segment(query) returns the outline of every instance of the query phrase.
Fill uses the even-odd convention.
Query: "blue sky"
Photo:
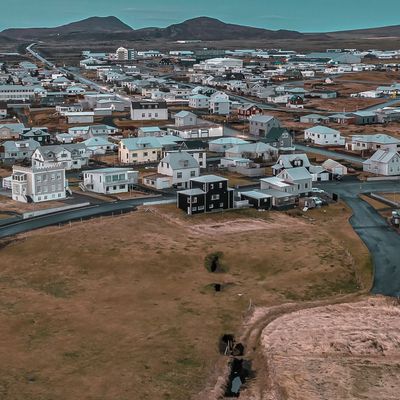
[[[134,28],[153,26],[162,27],[198,16],[210,16],[229,22],[272,29],[288,29],[306,32],[320,32],[347,29],[384,26],[400,24],[400,0],[213,0],[150,0],[146,1],[130,0],[0,0],[0,5],[4,5],[0,14],[0,30],[10,27],[24,27],[55,26],[92,16],[100,16],[115,15]]]

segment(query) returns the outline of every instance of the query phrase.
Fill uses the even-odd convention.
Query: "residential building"
[[[328,159],[322,163],[322,167],[329,172],[334,176],[342,176],[347,175],[348,171],[347,167],[334,160],[330,159]]]
[[[94,112],[90,111],[82,112],[84,111],[80,112],[65,112],[64,115],[66,117],[68,125],[69,124],[85,124],[89,123],[90,124],[94,122]]]
[[[47,95],[47,91],[43,88],[39,86],[19,85],[0,85],[0,101],[6,101],[13,100],[26,101],[33,100],[36,96],[40,97],[44,97]]]
[[[197,115],[191,112],[187,111],[181,111],[176,114],[175,115],[175,127],[192,126],[197,125]]]
[[[87,165],[89,160],[89,153],[85,145],[81,143],[77,143],[75,144],[55,145],[38,147],[34,152],[32,156],[32,165],[35,167],[50,167],[54,165],[60,165],[66,170],[78,170]]]
[[[151,126],[153,127],[140,127],[138,130],[137,136],[140,137],[156,136],[157,137],[164,136],[168,133],[167,132],[166,130],[162,130],[160,127],[156,126]]]
[[[296,195],[303,196],[309,194],[312,190],[312,177],[309,171],[304,167],[295,167],[297,168],[286,169],[281,171],[276,177],[266,178],[261,179],[261,189],[272,189],[294,194]]]
[[[178,192],[177,197],[177,206],[189,215],[231,209],[233,208],[234,200],[234,190],[228,187],[228,180],[224,178],[214,175],[206,175],[200,177],[194,178],[190,180],[190,188],[186,190]]]
[[[3,140],[18,139],[24,131],[25,127],[24,124],[20,123],[9,123],[1,124],[0,122],[0,141]]]
[[[189,97],[189,104],[188,104],[190,108],[199,109],[208,109],[210,105],[210,98],[207,96],[200,94],[196,94],[194,95]]]
[[[133,101],[131,104],[131,119],[135,121],[158,120],[168,120],[168,112],[167,103],[164,101],[159,101],[143,100],[141,101]]]
[[[230,148],[225,151],[225,157],[232,158],[247,158],[253,160],[265,161],[269,161],[277,158],[278,150],[274,147],[268,144],[260,142],[252,143],[239,144],[234,146]]]
[[[220,137],[222,138],[212,140],[208,143],[209,145],[209,151],[214,152],[220,153],[224,153],[226,150],[231,148],[237,145],[248,144],[249,142],[239,138],[233,137]]]
[[[223,92],[216,92],[210,96],[209,107],[209,109],[210,113],[220,115],[224,115],[226,116],[230,114],[230,104],[229,96]]]
[[[20,134],[20,138],[24,140],[32,139],[43,145],[49,144],[51,140],[51,136],[49,133],[47,128],[32,128],[30,129],[25,129],[23,133]]]
[[[367,160],[363,162],[363,171],[380,175],[389,176],[400,175],[400,155],[397,151],[391,150],[385,150],[379,149]]]
[[[99,155],[103,155],[107,153],[107,152],[111,152],[116,150],[119,148],[116,144],[109,141],[103,137],[92,137],[82,142],[86,147],[90,156]]]
[[[223,126],[216,124],[204,124],[202,125],[183,126],[168,128],[168,132],[170,135],[174,135],[184,139],[199,139],[204,138],[223,137]]]
[[[301,116],[300,119],[300,123],[315,124],[319,124],[323,122],[329,121],[329,118],[318,114],[307,114],[309,115]]]
[[[162,175],[170,176],[170,186],[181,188],[187,188],[189,184],[190,179],[200,176],[200,168],[199,164],[192,155],[184,151],[179,151],[177,152],[169,152],[160,162],[158,166],[158,173]]]
[[[272,116],[264,115],[254,115],[249,120],[249,131],[251,135],[257,136],[264,137],[274,128],[280,128],[280,123],[278,119]]]
[[[19,141],[9,141],[3,142],[0,146],[0,158],[2,162],[8,164],[12,164],[18,161],[30,160],[34,152],[40,145],[38,142],[32,139],[27,140]]]
[[[365,151],[375,151],[380,149],[385,150],[389,150],[398,151],[400,148],[400,140],[396,138],[386,134],[374,134],[370,135],[354,135],[351,137],[351,141],[346,143],[346,149],[348,150],[360,152]]]
[[[16,201],[27,203],[34,203],[55,200],[61,200],[67,198],[68,183],[65,177],[65,169],[60,165],[56,164],[50,167],[41,167],[35,166],[29,167],[13,166],[12,183],[12,199]]]
[[[292,151],[294,150],[293,143],[293,138],[291,134],[287,129],[283,128],[271,128],[264,138],[260,140],[271,145],[279,150],[283,150]]]
[[[111,194],[126,193],[136,185],[137,185],[139,173],[128,168],[103,168],[105,169],[89,170],[84,172],[83,177],[83,185],[80,185],[84,191],[88,191],[105,194]]]
[[[300,154],[296,153],[297,154],[286,154],[280,155],[278,159],[276,164],[272,168],[273,174],[278,175],[282,170],[286,169],[302,167],[309,169],[311,165],[307,155],[304,153]]]
[[[239,119],[242,119],[247,120],[256,115],[259,115],[263,113],[262,109],[256,105],[252,103],[248,103],[250,104],[242,104],[237,110],[238,115]]]
[[[314,144],[322,146],[345,146],[345,139],[341,137],[340,131],[324,126],[314,126],[314,127],[304,130],[304,139],[313,143]]]

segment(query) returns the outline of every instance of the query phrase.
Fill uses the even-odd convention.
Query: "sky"
[[[191,18],[202,16],[207,16],[217,18],[227,22],[270,29],[283,29],[296,30],[304,32],[319,32],[384,26],[400,24],[400,0],[147,0],[66,0],[0,0],[1,11],[0,16],[0,29],[24,27],[51,27],[75,21],[92,16],[103,16],[114,15],[135,29],[150,26],[164,27]]]

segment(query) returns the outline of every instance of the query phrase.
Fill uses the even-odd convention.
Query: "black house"
[[[190,189],[177,192],[177,206],[189,215],[224,210],[233,208],[234,190],[228,187],[228,180],[224,178],[214,175],[205,175],[190,180]]]

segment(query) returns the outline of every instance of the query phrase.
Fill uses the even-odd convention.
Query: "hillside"
[[[133,29],[115,17],[111,16],[109,17],[93,17],[57,27],[51,28],[29,28],[7,29],[0,33],[2,35],[14,39],[25,39],[50,38],[54,36],[62,36],[70,34],[83,33],[95,33],[99,34],[111,32],[129,32]]]

